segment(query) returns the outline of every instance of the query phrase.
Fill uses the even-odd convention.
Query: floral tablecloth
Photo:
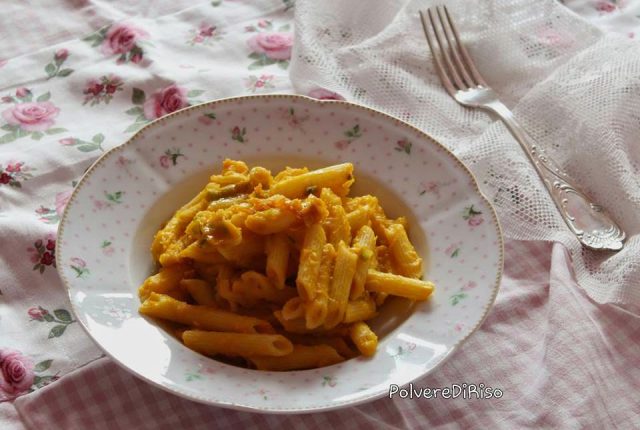
[[[422,382],[426,386],[441,386],[475,377],[503,385],[507,398],[492,404],[438,401],[381,400],[370,405],[309,417],[268,417],[196,405],[149,387],[111,364],[83,332],[70,311],[66,293],[56,273],[55,246],[57,225],[76,181],[101,154],[126,140],[143,125],[165,114],[202,101],[236,95],[295,92],[287,70],[293,49],[294,0],[216,0],[196,3],[180,0],[136,3],[78,0],[37,8],[16,0],[6,3],[0,21],[0,425],[3,429],[52,426],[59,428],[189,428],[265,427],[272,428],[287,424],[321,428],[343,422],[366,427],[418,427],[422,424],[518,427],[605,427],[633,428],[640,425],[640,407],[635,396],[640,387],[637,365],[640,354],[634,342],[640,332],[640,319],[608,306],[597,307],[572,283],[568,257],[557,247],[541,243],[507,242],[506,278],[495,309],[480,331],[437,374]],[[640,1],[614,1],[566,0],[565,5],[597,25],[630,38],[640,37]],[[569,395],[582,396],[563,411],[549,409],[549,405]],[[183,418],[181,422],[157,416],[158,405],[166,406]],[[167,168],[181,156],[180,151],[168,151],[158,161]],[[308,95],[319,98],[341,98],[338,94],[316,87]],[[69,262],[80,277],[89,270],[81,257]],[[115,251],[118,245],[106,238],[100,245],[105,256]],[[86,387],[88,383],[113,394],[108,401]],[[119,388],[135,387],[128,398],[118,399]],[[564,337],[544,329],[562,327],[566,328]],[[140,406],[132,416],[125,401]],[[108,194],[105,204],[120,197]],[[473,357],[481,358],[486,365],[478,366]],[[561,307],[569,302],[572,313]],[[544,373],[531,370],[541,365]],[[541,398],[546,391],[553,399]]]

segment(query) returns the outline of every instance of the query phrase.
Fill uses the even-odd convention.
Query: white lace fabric
[[[305,93],[319,87],[334,91],[349,100],[381,110],[415,125],[449,148],[473,171],[483,191],[495,205],[506,237],[521,240],[544,240],[561,242],[570,251],[579,283],[595,302],[615,304],[630,310],[640,310],[639,171],[640,141],[640,59],[638,42],[624,36],[602,32],[556,1],[502,0],[464,0],[446,2],[464,42],[482,75],[529,133],[589,196],[606,208],[628,234],[624,250],[616,253],[585,250],[565,224],[535,171],[518,144],[500,121],[483,111],[461,107],[445,92],[435,71],[417,12],[434,5],[433,1],[402,1],[348,2],[337,0],[326,0],[322,2],[297,1],[295,15],[296,41],[291,70],[291,79],[297,92]]]

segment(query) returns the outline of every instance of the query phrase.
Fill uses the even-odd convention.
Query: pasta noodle
[[[179,209],[155,235],[150,252],[160,267],[139,288],[140,312],[146,316],[173,322],[172,330],[188,348],[211,357],[241,359],[250,367],[261,370],[280,371],[307,369],[335,364],[359,355],[371,357],[377,349],[378,337],[366,322],[378,315],[378,309],[390,294],[413,300],[425,300],[433,293],[434,284],[422,280],[422,260],[407,235],[408,224],[405,218],[389,219],[374,195],[348,197],[350,189],[355,180],[351,162],[313,170],[289,167],[275,174],[261,166],[250,167],[242,161],[224,160],[221,173],[210,176],[207,184],[193,199]]]

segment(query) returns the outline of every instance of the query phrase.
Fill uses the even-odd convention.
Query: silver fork
[[[601,206],[593,202],[573,184],[566,174],[559,167],[533,140],[518,123],[513,114],[500,100],[496,92],[489,87],[479,73],[463,44],[446,6],[437,6],[427,10],[428,18],[420,11],[421,19],[426,38],[434,60],[435,67],[446,90],[456,101],[464,106],[489,110],[499,116],[519,143],[540,176],[556,206],[569,228],[583,245],[591,249],[617,251],[623,248],[625,233],[613,220]]]

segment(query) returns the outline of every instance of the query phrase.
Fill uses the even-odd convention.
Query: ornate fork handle
[[[591,249],[620,250],[623,246],[625,234],[602,207],[593,202],[575,186],[554,161],[548,157],[544,149],[538,147],[534,141],[519,124],[510,110],[501,102],[495,99],[482,105],[497,114],[502,119],[528,156],[544,183],[560,213],[568,226],[583,244]]]

